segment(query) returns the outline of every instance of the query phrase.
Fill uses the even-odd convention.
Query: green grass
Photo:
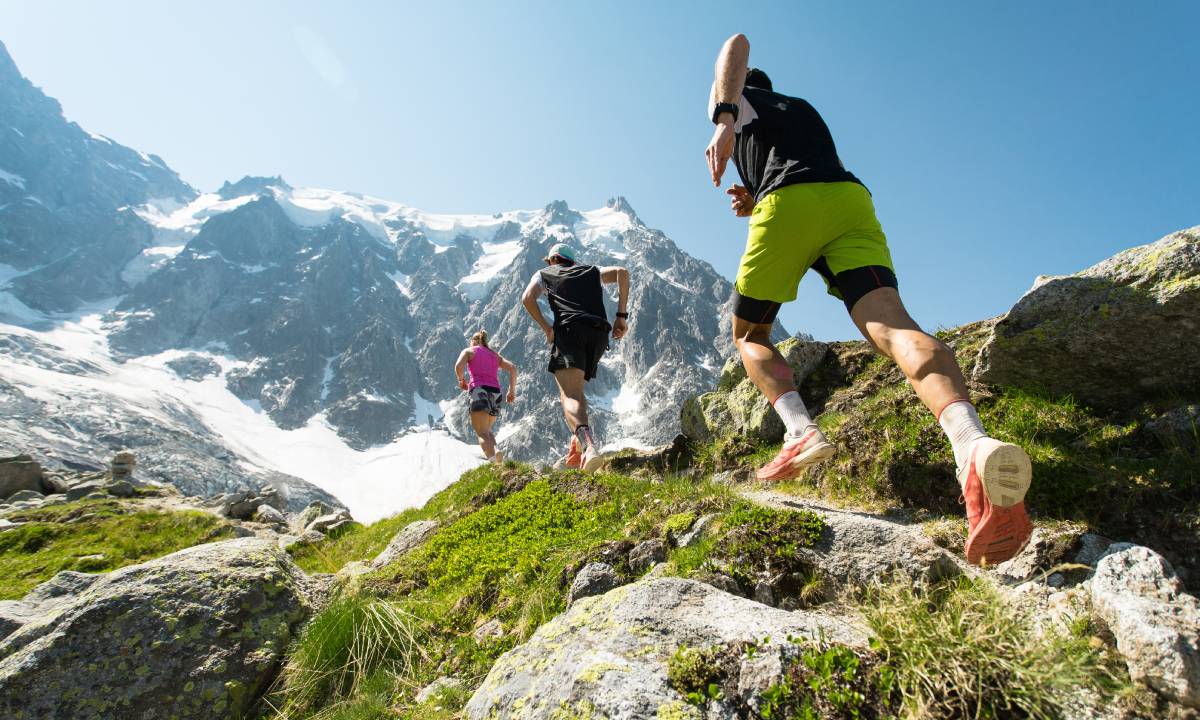
[[[1005,600],[987,582],[964,579],[923,592],[909,583],[877,588],[863,609],[874,638],[871,644],[894,673],[889,685],[906,718],[1032,718],[1049,720],[1062,717],[1065,708],[1079,702],[1079,690],[1094,692],[1102,707],[1129,693],[1127,681],[1098,641],[1091,640],[1084,625],[1037,634],[1026,611]]]
[[[292,553],[293,559],[308,572],[336,572],[348,562],[356,560],[370,560],[385,548],[395,533],[413,521],[428,519],[445,519],[467,510],[472,501],[489,491],[497,491],[502,484],[499,474],[489,467],[480,467],[467,472],[456,482],[432,497],[424,506],[407,510],[369,525],[354,527],[330,541],[297,547]],[[510,465],[504,472],[518,472],[515,466]]]
[[[116,500],[80,501],[10,514],[8,519],[27,523],[0,534],[0,576],[6,579],[0,591],[0,599],[18,599],[35,586],[63,570],[102,572],[145,561],[201,543],[234,536],[227,524],[216,516],[199,511],[168,511],[152,510],[132,511],[129,505]]]
[[[293,654],[288,677],[338,677],[321,686],[295,681],[281,683],[270,698],[279,718],[323,717],[369,718],[381,708],[392,708],[390,717],[419,718],[453,717],[500,654],[527,638],[537,627],[565,609],[565,596],[575,568],[612,542],[663,537],[671,517],[724,511],[734,503],[726,487],[673,476],[651,480],[617,474],[564,471],[536,477],[528,467],[512,464],[503,468],[485,466],[470,472],[423,507],[296,552],[300,565],[319,570],[350,560],[368,559],[384,547],[396,531],[415,519],[434,519],[442,523],[436,533],[420,547],[389,566],[359,578],[356,602],[381,601],[401,609],[419,631],[421,652],[372,663],[345,663],[354,632],[306,633],[302,652]],[[444,674],[462,679],[467,687],[419,708],[412,700],[418,690]],[[346,611],[330,608],[312,622],[343,629],[353,624],[339,616]],[[477,640],[472,634],[480,624],[494,620],[505,630],[501,638]]]

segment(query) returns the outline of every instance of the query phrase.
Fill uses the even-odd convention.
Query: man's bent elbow
[[[749,42],[747,36],[741,33],[736,33],[726,41],[726,45],[732,48],[737,48],[747,50],[749,49]]]

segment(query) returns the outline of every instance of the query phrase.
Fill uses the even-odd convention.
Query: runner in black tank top
[[[552,247],[545,259],[547,266],[534,274],[522,297],[522,304],[542,329],[551,347],[548,368],[559,386],[563,412],[572,435],[565,460],[566,467],[582,467],[586,470],[594,470],[601,464],[598,447],[589,425],[584,385],[596,375],[602,354],[608,349],[610,330],[612,339],[620,339],[627,331],[628,271],[621,267],[601,267],[576,263],[574,249],[561,243]],[[603,285],[607,283],[617,283],[619,292],[618,306],[614,322],[609,323],[604,303]],[[536,301],[544,292],[554,317],[552,325],[546,321]]]

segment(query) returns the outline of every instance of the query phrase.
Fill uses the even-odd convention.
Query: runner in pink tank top
[[[497,464],[502,463],[502,453],[497,450],[495,437],[492,428],[498,416],[503,395],[498,376],[498,370],[506,370],[510,377],[507,399],[508,404],[514,402],[517,371],[513,364],[489,348],[487,333],[481,330],[471,337],[471,345],[462,351],[455,365],[455,372],[460,388],[467,391],[472,426],[478,436],[481,449],[488,460]],[[464,374],[469,371],[470,378],[469,383]]]

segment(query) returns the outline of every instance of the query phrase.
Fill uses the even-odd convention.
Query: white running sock
[[[968,459],[971,445],[975,441],[986,436],[976,409],[972,403],[966,400],[959,400],[951,403],[943,409],[938,419],[939,423],[951,442],[956,466],[960,471]]]
[[[793,437],[800,437],[811,427],[816,427],[798,391],[793,390],[783,394],[774,401],[774,408],[784,423],[787,430],[787,435]]]

